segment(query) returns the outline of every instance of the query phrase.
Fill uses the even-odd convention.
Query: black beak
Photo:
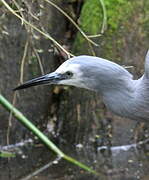
[[[45,84],[56,84],[61,80],[65,79],[65,78],[63,74],[59,74],[59,73],[54,72],[46,75],[44,75],[42,76],[28,81],[21,85],[13,89],[14,91],[17,90],[28,88],[32,86],[35,86]]]

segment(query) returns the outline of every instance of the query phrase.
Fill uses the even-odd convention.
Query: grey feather
[[[44,76],[41,79],[40,77],[32,80],[26,83],[27,87],[32,86],[36,84],[43,84],[42,80],[51,84],[57,84],[72,85],[78,87],[85,88],[90,90],[95,91],[101,95],[105,104],[109,110],[118,115],[124,117],[140,121],[149,121],[149,50],[145,59],[145,72],[140,79],[134,81],[132,74],[128,72],[125,68],[115,63],[102,58],[95,57],[91,56],[82,56],[74,57],[70,59],[65,62],[54,72]],[[15,89],[20,89],[25,88],[25,85],[21,85]]]

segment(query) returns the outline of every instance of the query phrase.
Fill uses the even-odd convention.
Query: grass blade
[[[70,162],[87,171],[96,175],[97,175],[97,172],[95,171],[91,168],[78,161],[71,157],[64,154],[53,142],[49,140],[47,136],[46,136],[31,122],[18,110],[11,104],[0,94],[0,104],[2,104],[7,110],[12,112],[12,113],[19,121],[20,122],[30,130],[45,144],[53,151],[59,156],[64,159]]]

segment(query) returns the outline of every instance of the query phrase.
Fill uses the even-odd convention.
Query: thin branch
[[[101,34],[97,34],[95,35],[88,35],[89,38],[94,38],[101,37],[103,35]]]
[[[103,21],[101,31],[102,35],[107,28],[107,14],[105,5],[104,0],[99,0],[101,4],[103,11]]]
[[[49,35],[50,34],[45,33],[32,24],[30,23],[15,12],[8,4],[5,0],[1,0],[1,1],[8,10],[17,17],[24,23],[26,24],[41,34],[52,41],[54,44],[67,54],[67,55],[69,59],[72,55],[73,58],[74,55],[70,53],[65,49],[53,38]]]
[[[20,11],[21,8],[19,4],[14,0],[13,1],[13,2],[18,9],[18,10],[14,12],[17,13],[19,12],[23,18],[25,18],[22,12],[23,11]],[[21,19],[21,23],[23,26],[23,21]],[[25,27],[27,30],[26,24]]]
[[[7,144],[8,146],[10,142],[9,141],[10,133],[10,129],[12,125],[12,114],[13,116],[12,111],[10,111],[9,115],[8,124],[7,132],[6,136]],[[16,102],[16,96],[17,92],[14,92],[13,97],[12,103],[13,105],[14,106]]]
[[[28,44],[29,44],[27,39],[24,50],[24,54],[21,63],[22,61],[21,66],[21,70],[20,83],[23,83],[23,78],[24,70],[25,58],[27,54]],[[44,73],[44,72],[42,64],[39,56],[37,52],[33,46],[33,50],[37,58],[41,72],[42,76]],[[31,9],[29,7],[28,5],[29,13],[34,19],[39,20],[39,18],[38,18],[31,13]],[[18,3],[14,0],[13,1],[14,3],[18,9],[19,11],[21,8]],[[24,13],[20,13],[23,18],[24,19],[25,19],[24,15],[22,14]],[[29,31],[29,30],[26,26],[26,30]],[[32,33],[33,35],[33,32]]]
[[[29,43],[27,38],[27,41],[26,41],[23,55],[21,63],[20,74],[20,83],[23,83],[24,69],[25,61],[27,54],[28,47]]]
[[[24,70],[24,66],[27,53],[28,45],[28,40],[27,40],[25,45],[24,52],[21,63],[20,74],[20,83],[23,83],[23,78]],[[10,128],[12,125],[11,120],[12,122],[12,111],[10,111],[8,122],[7,135],[6,134],[7,141],[7,145],[9,145],[10,130]],[[13,97],[12,103],[13,105],[14,106],[16,102],[16,98],[17,92],[14,92]]]
[[[88,44],[91,52],[93,56],[96,56],[96,54],[93,48],[91,43],[89,41]]]
[[[17,147],[22,147],[28,144],[34,143],[33,142],[33,140],[32,139],[28,139],[26,140],[25,140],[21,142],[19,142],[15,144],[10,144],[6,146],[0,146],[0,151],[16,151],[14,150],[19,148]]]
[[[42,75],[44,75],[44,71],[43,66],[41,62],[41,60],[39,54],[38,54],[36,49],[33,47],[34,54],[36,55],[38,62],[41,72]]]
[[[76,23],[69,15],[54,3],[53,2],[48,0],[43,0],[45,1],[54,7],[60,12],[67,18],[68,18],[71,23],[75,26],[85,39],[91,43],[92,44],[96,46],[100,46],[98,44],[94,42],[90,39],[89,38],[83,31]]]
[[[36,176],[40,173],[44,171],[48,168],[54,164],[55,164],[56,161],[58,163],[61,159],[61,157],[57,157],[56,159],[51,162],[50,162],[36,170],[25,177],[20,179],[21,180],[28,180],[34,177],[35,176]]]
[[[148,143],[149,141],[149,139],[145,139],[147,140],[140,141],[137,143],[124,145],[118,146],[114,146],[110,147],[111,148],[109,149],[114,153],[118,153],[122,151],[128,151],[133,148],[134,149],[135,149],[143,145]],[[101,146],[96,149],[99,151],[104,150],[108,150],[109,148],[109,147],[108,146]]]

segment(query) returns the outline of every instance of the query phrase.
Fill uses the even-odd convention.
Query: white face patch
[[[72,72],[73,74],[73,75],[70,79],[62,80],[57,84],[70,85],[80,87],[85,88],[85,87],[82,81],[82,73],[80,67],[80,65],[78,64],[74,64],[69,62],[71,61],[67,61],[65,62],[61,65],[61,66],[57,68],[55,72],[57,73],[64,74],[67,72]]]

